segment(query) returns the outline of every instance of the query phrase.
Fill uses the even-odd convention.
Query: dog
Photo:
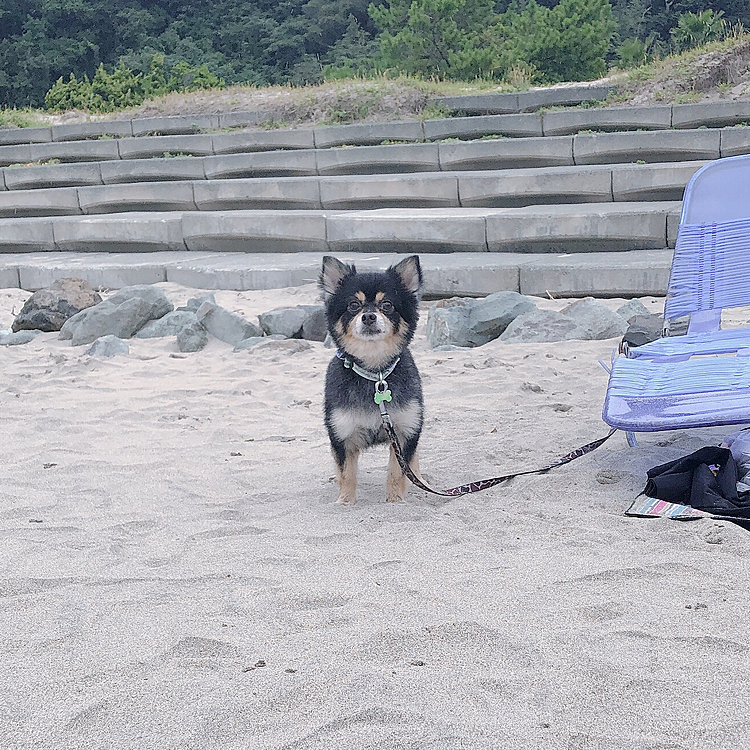
[[[375,400],[376,389],[385,391],[386,386],[376,382],[387,381],[386,405],[406,461],[413,472],[419,477],[417,449],[423,423],[423,399],[420,374],[407,347],[413,338],[418,319],[418,304],[423,285],[423,278],[418,256],[413,255],[381,272],[357,272],[356,268],[329,256],[324,257],[319,282],[325,306],[328,330],[338,349],[327,370],[325,386],[324,419],[337,469],[339,485],[338,504],[353,505],[356,499],[358,457],[361,451],[375,445],[389,442],[382,424],[380,409]],[[404,499],[407,480],[391,447],[387,476],[386,497],[387,502],[400,502]]]

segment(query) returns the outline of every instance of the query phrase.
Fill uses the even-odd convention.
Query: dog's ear
[[[423,278],[419,259],[417,255],[412,255],[401,261],[390,269],[398,275],[406,289],[414,295],[419,296],[422,290],[423,284]]]
[[[319,286],[325,300],[335,294],[342,280],[347,276],[356,272],[355,266],[345,264],[333,257],[324,255],[323,259],[322,270],[319,279]]]

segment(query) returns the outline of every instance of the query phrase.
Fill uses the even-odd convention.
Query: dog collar
[[[339,349],[336,353],[336,356],[343,361],[343,365],[346,369],[350,369],[358,375],[366,379],[375,383],[375,389],[374,402],[384,410],[383,401],[391,402],[392,396],[385,378],[391,375],[400,361],[400,356],[385,370],[381,371],[372,371],[362,367],[347,356],[344,351]]]

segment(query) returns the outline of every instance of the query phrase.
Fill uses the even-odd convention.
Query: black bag
[[[648,481],[644,492],[647,496],[685,505],[720,516],[750,519],[750,493],[744,493],[741,498],[737,491],[738,472],[736,464],[729,448],[705,447],[687,456],[653,468],[647,472]]]

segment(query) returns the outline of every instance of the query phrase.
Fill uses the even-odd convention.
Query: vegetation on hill
[[[630,67],[722,37],[739,24],[750,26],[750,4],[745,0],[402,0],[190,0],[189,4],[166,0],[4,0],[0,11],[0,105],[7,107],[44,106],[51,109],[84,108],[90,111],[110,111],[166,92],[234,84],[267,85],[309,85],[343,77],[409,74],[431,79],[484,80],[522,86],[601,76],[610,66]]]

